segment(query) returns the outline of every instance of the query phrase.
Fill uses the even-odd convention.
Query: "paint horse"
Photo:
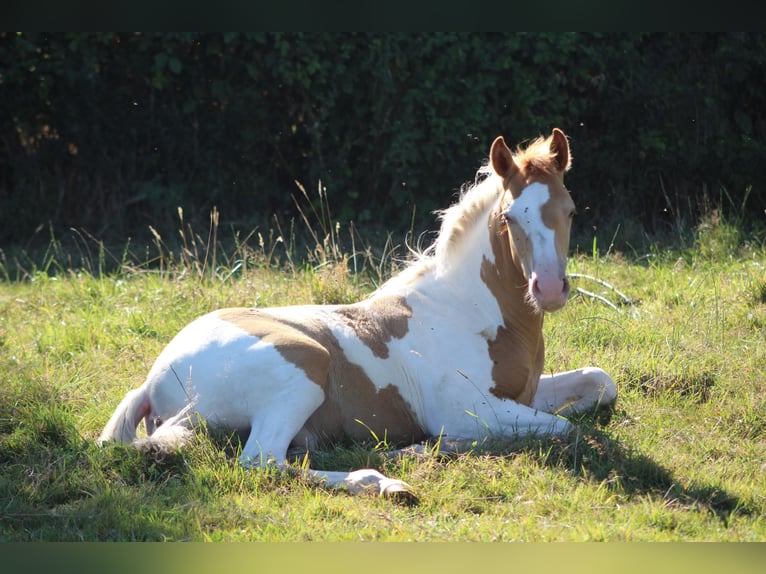
[[[557,128],[548,138],[540,138],[512,153],[501,136],[492,143],[488,165],[480,169],[474,184],[465,186],[458,203],[441,212],[441,229],[433,245],[364,301],[348,305],[303,305],[272,308],[225,308],[203,316],[184,327],[159,355],[142,386],[127,393],[102,432],[99,442],[116,441],[159,451],[178,448],[190,438],[198,421],[248,434],[239,459],[243,465],[285,464],[289,447],[312,449],[337,439],[365,440],[373,433],[393,443],[413,443],[437,436],[458,441],[534,433],[568,434],[574,427],[564,416],[613,404],[617,395],[613,381],[603,370],[593,367],[544,376],[543,314],[565,306],[570,289],[565,269],[574,204],[563,182],[571,161],[567,137]],[[309,470],[311,478],[355,492],[369,490],[385,495],[413,494],[408,484],[370,469],[342,472]],[[148,436],[137,440],[136,429],[143,418]]]

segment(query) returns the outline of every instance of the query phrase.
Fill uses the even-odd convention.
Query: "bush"
[[[766,39],[759,33],[616,34],[324,33],[132,33],[0,33],[0,241],[25,242],[37,228],[86,228],[98,236],[110,234],[123,238],[149,226],[174,230],[176,207],[182,206],[188,219],[204,218],[217,205],[225,225],[250,226],[263,223],[274,214],[292,216],[295,179],[311,189],[319,179],[328,191],[335,218],[407,230],[414,210],[417,225],[431,220],[430,211],[450,204],[461,183],[470,180],[496,134],[514,143],[561,126],[571,138],[576,165],[568,181],[583,214],[578,223],[585,228],[605,219],[636,218],[649,230],[682,220],[693,224],[723,185],[736,209],[751,186],[750,208],[762,218],[766,204],[760,159],[764,156]]]

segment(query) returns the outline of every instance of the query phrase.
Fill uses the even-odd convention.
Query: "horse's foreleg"
[[[593,367],[587,367],[579,369],[550,375],[541,375],[532,406],[543,411],[564,416],[591,411],[606,407],[610,407],[616,402],[617,394],[615,383],[607,373],[601,369]]]

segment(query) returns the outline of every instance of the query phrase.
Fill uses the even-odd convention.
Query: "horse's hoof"
[[[418,504],[419,500],[417,496],[409,485],[403,481],[391,479],[387,479],[380,484],[380,495],[400,503],[410,505],[414,505]]]
[[[598,406],[594,414],[594,417],[596,422],[601,425],[607,425],[611,420],[614,414],[616,401],[608,404]]]

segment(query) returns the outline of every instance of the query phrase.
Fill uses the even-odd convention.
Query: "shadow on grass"
[[[213,492],[219,495],[271,493],[293,490],[296,478],[289,473],[269,472],[248,473],[237,470],[236,459],[240,451],[241,436],[213,431],[201,432],[186,450],[158,458],[123,445],[100,449],[78,435],[75,415],[54,402],[44,402],[6,410],[14,424],[0,425],[0,499],[5,502],[0,518],[3,540],[121,540],[180,539],[190,536],[188,527],[176,516],[180,508],[197,507],[198,500]],[[641,453],[620,441],[599,420],[584,418],[578,421],[580,430],[573,438],[529,438],[485,443],[464,456],[488,454],[504,457],[524,455],[541,465],[604,486],[617,494],[628,496],[648,496],[674,507],[684,507],[710,513],[727,526],[732,517],[759,515],[763,510],[758,503],[738,497],[716,484],[687,484],[649,455]],[[372,467],[386,471],[386,465],[395,464],[384,457],[379,445],[337,445],[310,455],[313,467],[339,470]],[[145,506],[154,509],[149,513],[135,511]],[[425,490],[428,485],[412,485]]]
[[[579,421],[577,434],[573,437],[522,438],[502,441],[477,448],[474,452],[502,456],[516,456],[524,454],[550,468],[567,472],[576,477],[596,483],[602,483],[613,492],[629,496],[650,496],[661,500],[669,507],[679,507],[708,512],[717,517],[727,527],[732,516],[748,516],[759,515],[763,510],[752,503],[726,491],[720,484],[683,484],[683,480],[674,476],[673,472],[649,456],[636,451],[622,442],[591,419],[584,418]]]
[[[595,483],[602,483],[613,492],[629,496],[650,496],[661,500],[669,507],[682,507],[712,513],[727,527],[732,515],[750,516],[760,514],[764,509],[729,492],[719,484],[683,484],[683,480],[674,476],[670,470],[649,456],[639,452],[615,438],[605,425],[611,416],[608,412],[592,417],[585,416],[577,420],[579,432],[573,437],[532,437],[486,441],[482,445],[465,448],[458,447],[458,455],[446,448],[442,452],[444,457],[481,455],[510,456],[526,455],[540,464]],[[315,469],[348,471],[363,468],[376,468],[386,473],[386,465],[395,464],[396,456],[391,457],[380,444],[347,442],[327,446],[321,450],[310,453],[310,461],[306,461],[306,451],[296,450],[291,452],[290,461],[296,468],[307,462]],[[246,434],[228,434],[211,430],[203,441],[206,448],[218,451],[220,455],[232,461],[238,456]],[[167,473],[183,472],[179,466],[182,455],[178,454],[165,461],[147,462],[149,473],[156,480],[164,480]],[[165,471],[159,471],[154,466],[165,467]],[[281,480],[291,480],[286,474]],[[426,443],[426,449],[433,448]]]

